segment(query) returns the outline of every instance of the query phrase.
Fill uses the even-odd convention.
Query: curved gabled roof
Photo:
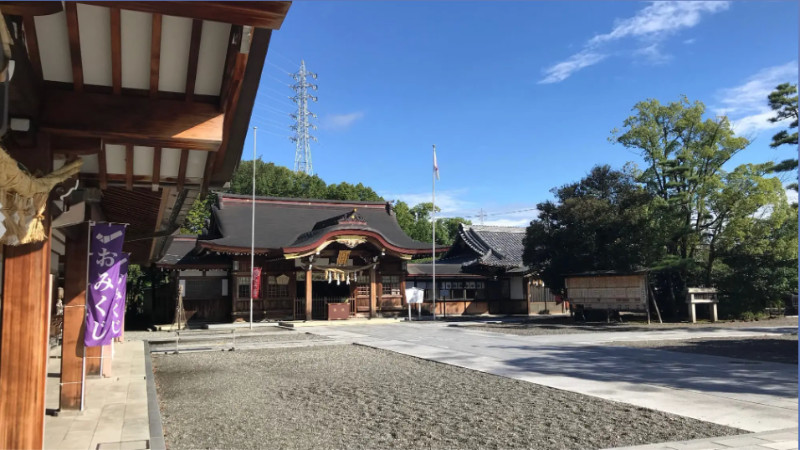
[[[459,224],[459,239],[470,249],[474,252],[474,257],[470,260],[466,261],[462,264],[466,266],[477,264],[495,267],[512,268],[523,267],[522,255],[524,250],[523,241],[526,229],[518,227],[484,226]],[[444,257],[445,259],[455,257],[457,245],[453,245],[452,249]]]
[[[350,234],[371,236],[399,252],[410,254],[431,254],[430,244],[412,240],[400,227],[389,203],[381,202],[365,202],[277,198],[273,197],[256,197],[255,210],[255,249],[260,252],[290,252],[320,243],[334,235]],[[210,236],[199,239],[200,245],[209,248],[227,249],[238,248],[249,250],[251,245],[252,200],[250,196],[219,194],[218,205],[212,211],[215,228]],[[445,251],[447,247],[439,247],[436,251]]]

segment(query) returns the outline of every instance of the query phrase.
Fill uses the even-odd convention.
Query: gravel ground
[[[392,353],[353,345],[154,356],[153,361],[167,444],[169,449],[220,448],[311,449],[486,449],[594,449],[737,434],[743,431],[709,423]]]
[[[301,341],[322,341],[327,339],[322,336],[282,329],[277,329],[269,331],[255,331],[254,335],[242,334],[236,333],[235,344],[237,348],[255,344],[260,344],[283,343]],[[217,339],[192,339],[193,333],[188,334],[182,334],[179,346],[180,349],[230,349],[234,344],[233,334],[219,334]],[[150,347],[152,351],[174,350],[175,346],[174,340],[167,342],[151,342]],[[196,336],[208,336],[208,333],[197,333]],[[175,335],[167,336],[170,339],[174,339]]]
[[[776,335],[741,338],[707,338],[684,340],[624,342],[614,342],[607,345],[628,347],[647,348],[689,353],[694,353],[751,360],[784,363],[798,365],[798,335]]]
[[[526,322],[491,323],[479,324],[454,324],[450,326],[460,326],[507,334],[524,335],[577,334],[596,332],[621,331],[654,331],[678,329],[719,328],[785,327],[798,327],[798,318],[778,318],[749,322],[738,321],[702,322],[692,324],[687,322],[677,323],[666,323],[660,324],[656,322],[649,325],[636,321],[620,323],[590,322],[589,323],[573,322],[567,317],[557,317],[553,318],[539,319]]]

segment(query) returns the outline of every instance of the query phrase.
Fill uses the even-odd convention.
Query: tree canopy
[[[312,176],[304,173],[297,173],[285,167],[257,160],[255,164],[256,172],[255,181],[256,195],[276,197],[358,201],[386,201],[371,188],[359,183],[354,185],[346,182],[335,184],[328,184],[316,175]],[[405,202],[399,201],[393,206],[401,228],[413,239],[423,242],[432,242],[431,212],[432,203],[423,203],[410,208]],[[213,193],[204,199],[196,201],[189,212],[181,231],[188,234],[200,234],[210,214],[210,209],[216,198]],[[241,162],[234,172],[230,185],[229,193],[245,195],[252,194],[253,184],[253,160]],[[458,223],[471,223],[461,218],[437,219],[436,239],[438,244],[445,245],[451,244],[456,236]]]
[[[776,115],[770,118],[770,122],[775,123],[791,120],[789,124],[789,130],[798,128],[798,104],[797,85],[792,85],[789,83],[783,83],[776,87],[776,90],[769,94],[768,99],[769,105]],[[798,145],[798,132],[796,131],[790,134],[788,130],[782,130],[773,136],[770,146],[776,148],[785,145],[792,145],[796,148]],[[771,170],[775,172],[783,172],[796,171],[798,166],[798,158],[784,160],[773,166]],[[790,184],[789,188],[797,190],[797,182]]]
[[[634,114],[624,121],[622,130],[613,130],[611,140],[640,154],[646,165],[642,171],[630,164],[622,170],[614,170],[607,166],[597,166],[581,181],[553,190],[557,202],[546,201],[538,206],[540,213],[527,229],[524,259],[556,293],[563,291],[564,274],[593,270],[613,270],[650,269],[659,303],[668,315],[678,314],[686,287],[703,285],[717,287],[729,299],[722,308],[742,310],[762,308],[797,283],[797,211],[789,205],[780,179],[769,175],[773,164],[744,164],[730,170],[726,166],[730,158],[750,145],[747,139],[735,135],[727,118],[705,118],[705,105],[683,98],[664,105],[654,99],[635,104]]]

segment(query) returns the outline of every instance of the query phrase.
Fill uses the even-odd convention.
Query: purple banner
[[[96,224],[91,227],[90,234],[88,278],[89,283],[87,291],[85,345],[89,347],[109,345],[114,337],[112,329],[115,324],[117,329],[121,329],[121,323],[122,317],[114,318],[113,313],[117,312],[114,305],[124,304],[124,299],[119,289],[121,261],[126,258],[122,251],[125,232],[125,225],[111,224]]]
[[[117,294],[113,303],[111,316],[112,320],[110,333],[112,337],[118,337],[122,335],[122,329],[124,325],[124,316],[126,309],[127,279],[130,253],[122,253],[122,258],[119,262],[119,280],[117,286]]]

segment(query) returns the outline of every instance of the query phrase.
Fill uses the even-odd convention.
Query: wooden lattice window
[[[250,299],[251,277],[243,276],[236,276],[235,281],[237,298],[246,299]]]
[[[401,296],[400,285],[400,275],[381,275],[382,289],[382,295],[387,296]]]
[[[289,298],[289,289],[288,282],[282,284],[282,281],[289,281],[284,279],[284,277],[288,279],[285,275],[281,277],[271,276],[267,276],[266,291],[267,298]]]

